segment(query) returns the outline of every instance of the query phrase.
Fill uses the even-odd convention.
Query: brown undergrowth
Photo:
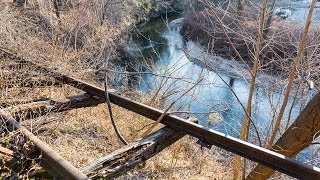
[[[61,12],[59,20],[49,1],[30,1],[28,8],[14,7],[9,1],[0,1],[0,47],[8,50],[12,50],[25,58],[41,63],[78,78],[99,85],[103,84],[96,75],[93,70],[101,68],[105,59],[116,56],[115,47],[115,42],[122,31],[134,22],[113,21],[107,18],[101,21],[101,13],[94,4],[76,4],[66,11]],[[115,134],[105,104],[101,104],[96,107],[84,108],[57,113],[49,113],[40,117],[26,120],[21,117],[20,122],[38,137],[45,142],[63,157],[79,169],[99,158],[123,146]],[[199,179],[230,179],[230,156],[223,151],[215,148],[211,150],[201,149],[199,145],[195,144],[195,139],[187,136],[172,146],[168,148],[142,165],[124,175],[119,179],[184,179],[188,178]],[[16,67],[12,59],[5,59],[1,57],[0,63],[1,67],[0,78],[0,102],[12,100],[11,106],[16,106],[15,100],[29,100],[41,98],[62,98],[83,92],[65,85],[49,84],[29,84],[28,88],[24,83],[27,78],[41,78],[48,76],[47,82],[55,80],[49,75],[35,71],[30,67],[24,68]],[[18,132],[7,132],[2,125],[0,140],[1,146],[13,151],[14,155],[22,159],[15,167],[0,165],[1,179],[11,178],[16,179],[26,179],[34,176],[41,168],[36,161],[40,158],[35,147]],[[114,105],[112,109],[117,123],[121,132],[129,142],[138,139],[151,121],[134,113]],[[149,97],[143,97],[134,92],[122,90],[121,93],[143,102],[148,102]],[[109,8],[117,8],[111,4]],[[161,102],[156,103],[159,108]],[[120,13],[125,13],[125,9]]]
[[[38,137],[45,142],[63,157],[69,161],[78,168],[84,167],[99,158],[123,146],[117,137],[112,128],[105,104],[101,104],[96,107],[84,108],[58,113],[50,113],[35,119],[21,120],[22,124],[24,125]],[[118,179],[136,178],[155,179],[183,179],[187,178],[200,179],[230,179],[230,154],[221,155],[224,151],[215,148],[211,150],[203,149],[195,143],[196,139],[186,136],[181,140],[149,160],[144,164],[127,173]],[[113,108],[114,115],[120,130],[128,141],[131,142],[139,138],[143,131],[152,121],[134,113],[114,105]],[[58,87],[53,87],[38,88],[30,89],[26,88],[18,94],[18,90],[9,91],[7,95],[13,97],[25,98],[26,97],[38,97],[61,98],[79,93],[79,91],[68,86]],[[2,136],[0,140],[2,145],[8,145],[7,148],[12,148],[12,144],[17,137],[17,133],[12,133],[8,136]],[[33,146],[29,143],[24,143],[19,151],[26,151]],[[31,172],[40,168],[34,161],[29,170]],[[23,171],[23,174],[16,173],[22,177],[26,177],[31,174]],[[2,170],[3,176],[14,172]]]
[[[181,31],[185,38],[201,45],[206,48],[209,52],[215,54],[238,60],[243,59],[250,67],[253,66],[253,55],[255,47],[255,40],[258,33],[259,23],[257,14],[261,13],[258,7],[252,6],[247,6],[241,17],[238,17],[237,10],[232,4],[227,7],[220,7],[209,4],[203,9],[196,11],[192,11],[185,17],[183,26]],[[262,71],[279,75],[288,75],[294,58],[296,56],[298,46],[303,30],[303,24],[288,22],[281,20],[274,16],[273,21],[268,29],[268,33],[262,43],[263,47],[261,51],[260,65]],[[299,66],[301,72],[300,76],[311,80],[318,84],[319,78],[318,74],[319,60],[319,47],[320,31],[318,26],[313,26],[309,32],[301,62]],[[267,27],[262,30],[267,33]]]

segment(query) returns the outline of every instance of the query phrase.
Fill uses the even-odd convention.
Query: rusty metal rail
[[[296,178],[303,179],[320,179],[320,169],[316,167],[310,166],[267,149],[255,145],[230,136],[194,123],[189,122],[184,119],[171,115],[166,115],[161,122],[166,125],[177,130],[183,131],[190,135],[229,151],[259,163]],[[163,111],[154,108],[132,100],[113,93],[109,92],[110,100],[113,103],[127,109],[153,120],[157,120],[161,115]],[[60,79],[61,77],[64,83],[79,88],[88,93],[99,97],[104,98],[105,94],[103,89],[94,86],[77,79],[61,74]]]
[[[278,171],[299,179],[320,179],[320,169],[316,167],[310,166],[272,151],[252,144],[227,135],[207,128],[197,124],[189,122],[184,119],[171,115],[166,115],[161,122],[162,123],[172,128],[186,133],[208,143],[212,144],[224,149],[274,169]],[[103,89],[82,81],[59,72],[51,68],[23,59],[23,61],[30,63],[38,68],[46,71],[49,73],[54,73],[56,78],[63,83],[80,89],[94,96],[100,97],[101,99],[105,99],[105,93]],[[161,115],[163,111],[154,108],[110,92],[108,92],[111,102],[153,120],[157,120]],[[9,57],[14,56],[7,51]]]
[[[284,156],[280,154],[244,141],[205,127],[188,121],[179,117],[171,115],[166,115],[161,122],[162,123],[174,129],[186,132],[188,134],[206,142],[254,161],[296,178],[303,179],[320,179],[320,168],[319,168],[304,164],[296,160]],[[111,102],[115,104],[153,120],[157,120],[161,115],[163,111],[154,108],[135,101],[121,96],[112,92],[108,92]],[[105,94],[104,89],[95,86],[88,83],[56,71],[43,65],[37,64],[31,61],[25,60],[38,68],[54,74],[57,79],[63,83],[82,90],[92,95],[105,99]]]
[[[77,179],[84,180],[82,179],[87,179],[89,178],[63,158],[46,144],[39,139],[37,137],[18,122],[11,116],[1,109],[0,110],[0,117],[4,119],[7,124],[7,126],[11,131],[15,130],[19,131],[26,137],[33,142],[36,147],[40,150],[44,157],[44,163],[51,164],[48,168],[50,168],[45,170],[50,171],[52,175],[56,174],[57,176],[55,177],[62,178],[60,177],[71,179]]]

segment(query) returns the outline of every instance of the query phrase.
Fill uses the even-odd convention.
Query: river
[[[198,46],[191,42],[186,43],[180,33],[180,27],[179,16],[175,15],[167,19],[161,18],[152,21],[147,25],[148,29],[132,39],[134,43],[131,47],[129,54],[133,57],[134,67],[126,66],[128,71],[139,71],[146,72],[136,79],[135,88],[145,94],[153,94],[159,90],[159,96],[165,97],[163,108],[167,108],[173,101],[175,103],[171,111],[180,111],[175,114],[184,117],[192,116],[198,118],[200,124],[205,126],[233,136],[238,137],[242,121],[245,114],[243,107],[246,107],[249,89],[249,85],[246,79],[241,75],[244,71],[242,65],[238,63],[235,69],[231,61],[218,56],[209,55]],[[283,88],[276,87],[274,90],[271,82],[257,84],[253,97],[252,119],[261,137],[265,137],[275,116],[275,109],[279,111],[283,97]],[[190,54],[194,56],[214,58],[217,71],[213,71],[200,65],[190,58]],[[290,118],[291,122],[296,118],[307,100],[302,98],[294,102]],[[291,97],[284,115],[282,128],[287,122],[293,98]],[[251,126],[250,141],[257,141],[256,130]],[[304,161],[310,158],[312,152],[309,150],[301,154]],[[274,76],[264,75],[259,78],[273,80]],[[194,88],[192,88],[195,83],[200,83]],[[310,98],[313,94],[309,92],[309,98]]]

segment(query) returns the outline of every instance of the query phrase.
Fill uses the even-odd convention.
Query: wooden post
[[[174,143],[187,134],[181,131],[178,131],[168,127],[164,127],[138,141],[129,144],[103,157],[89,165],[81,170],[91,178],[96,179],[102,178],[103,179],[109,179],[118,177],[123,174],[137,166],[139,164],[147,160]]]

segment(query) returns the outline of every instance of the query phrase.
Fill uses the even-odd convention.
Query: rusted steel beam
[[[14,130],[19,131],[26,137],[31,141],[32,141],[38,150],[40,150],[43,156],[43,161],[45,161],[48,165],[49,163],[49,168],[45,167],[43,168],[47,168],[48,172],[50,172],[50,170],[53,170],[59,174],[59,178],[68,179],[87,179],[89,178],[63,158],[46,144],[39,139],[18,122],[11,116],[7,113],[1,109],[0,110],[0,117],[6,122],[8,129],[12,131]],[[56,174],[53,174],[53,177],[56,177]]]
[[[17,120],[23,119],[34,118],[44,115],[50,112],[60,112],[78,108],[89,107],[95,106],[104,102],[97,98],[92,96],[88,94],[82,94],[84,95],[79,95],[67,97],[63,99],[50,99],[46,98],[24,101],[19,99],[18,103],[25,103],[27,104],[22,104],[2,109],[6,112],[10,114]],[[7,155],[9,151],[5,151],[0,146],[0,157],[2,160],[0,164],[3,167],[10,167],[10,169],[17,169],[22,168],[19,162],[21,159],[17,158],[11,154],[10,156]],[[54,177],[60,177],[59,173],[54,170],[46,161],[42,159],[37,161],[42,167],[46,167],[47,171]],[[44,177],[49,178],[48,174],[42,170],[37,170],[33,172],[30,172],[29,177]],[[11,104],[18,102],[14,102],[10,101]],[[30,101],[31,103],[26,103]],[[0,172],[1,174],[1,167]]]
[[[300,162],[280,154],[230,136],[197,124],[192,123],[173,115],[166,115],[160,122],[177,130],[183,131],[190,135],[229,151],[266,166],[299,179],[320,179],[320,170],[319,168],[304,164]],[[139,114],[153,120],[157,120],[161,115],[163,111],[154,108],[110,92],[108,92],[111,102],[115,104]],[[37,64],[31,61],[24,60],[45,71],[55,74],[55,77],[64,83],[80,89],[88,93],[105,99],[105,93],[103,89],[56,71],[43,65]],[[0,48],[0,53],[4,51],[12,55],[13,54]]]
[[[178,131],[168,127],[165,127],[160,129],[138,141],[129,144],[101,158],[86,167],[82,168],[82,172],[88,175],[90,178],[97,179],[103,178],[104,179],[109,179],[118,177],[124,174],[135,167],[139,164],[147,160],[171,145],[186,135],[186,133],[182,131]]]

